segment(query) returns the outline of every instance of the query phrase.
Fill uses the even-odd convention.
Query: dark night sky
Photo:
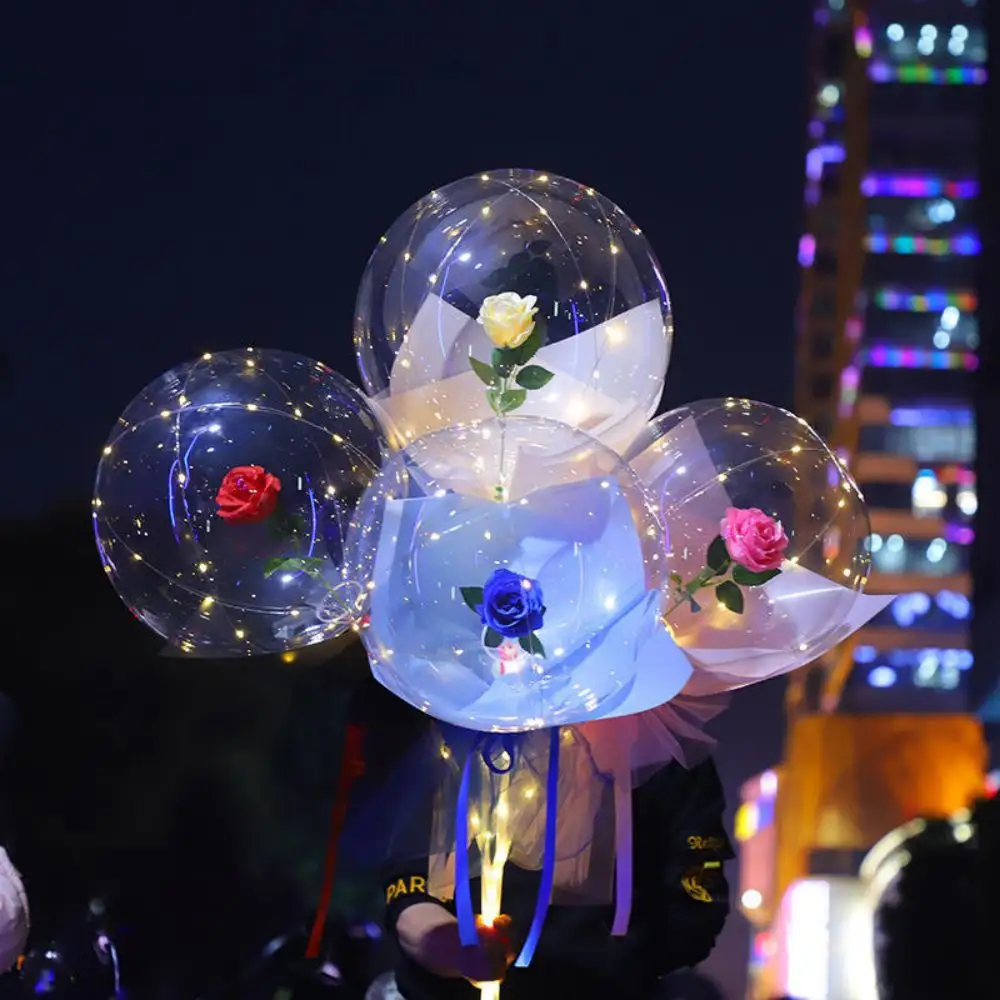
[[[57,502],[87,499],[96,458],[111,424],[132,396],[161,371],[200,352],[256,343],[316,356],[354,378],[349,325],[357,281],[378,236],[410,203],[435,186],[480,170],[514,165],[539,167],[584,181],[621,204],[646,232],[658,253],[674,300],[677,334],[666,403],[732,393],[785,404],[791,401],[792,333],[805,135],[807,7],[782,0],[555,2],[499,4],[391,1],[83,4],[55,2],[8,4],[0,24],[5,162],[3,236],[9,258],[0,295],[0,331],[10,379],[0,394],[0,412],[7,430],[0,515],[29,515]],[[730,742],[720,761],[729,787],[777,757],[780,686],[743,694],[719,731]],[[743,923],[736,917],[710,971],[735,989],[744,965]]]

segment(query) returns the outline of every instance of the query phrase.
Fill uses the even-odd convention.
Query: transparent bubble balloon
[[[659,265],[645,236],[620,208],[592,189],[568,179],[532,170],[498,170],[469,177],[440,188],[410,207],[390,228],[372,254],[363,277],[356,306],[355,343],[362,380],[396,448],[437,429],[510,412],[570,422],[620,452],[655,411],[661,395],[672,339],[670,301]]]
[[[441,720],[473,729],[512,732],[635,711],[661,704],[678,692],[690,674],[690,665],[667,634],[661,615],[667,575],[663,534],[650,499],[632,471],[610,449],[570,426],[538,418],[514,417],[435,432],[391,456],[358,505],[348,538],[347,574],[370,594],[369,626],[362,632],[377,679],[403,699]]]
[[[721,686],[734,687],[802,666],[823,654],[861,625],[871,609],[857,604],[870,572],[868,512],[859,487],[825,442],[800,418],[778,407],[742,399],[717,399],[697,402],[671,411],[649,424],[626,457],[655,498],[668,536],[670,578],[666,616],[674,635],[699,666],[723,679]]]
[[[346,527],[356,503],[378,469],[385,441],[359,390],[321,363],[286,352],[249,349],[216,353],[176,367],[154,381],[129,405],[114,427],[98,467],[93,506],[94,527],[100,554],[110,581],[135,615],[175,646],[194,655],[227,657],[278,652],[330,638],[357,621],[361,591],[341,578]]]

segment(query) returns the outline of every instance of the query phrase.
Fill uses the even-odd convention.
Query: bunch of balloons
[[[469,943],[477,934],[470,902],[462,899],[469,844],[479,842],[484,879],[496,887],[488,906],[499,913],[500,873],[517,840],[512,787],[529,778],[540,782],[537,854],[545,897],[518,962],[529,962],[558,864],[560,829],[574,796],[560,794],[559,753],[567,735],[618,781],[671,757],[667,708],[676,696],[705,696],[784,673],[818,658],[879,611],[891,598],[863,595],[870,569],[867,511],[859,488],[830,448],[800,418],[775,406],[734,398],[695,402],[652,420],[660,401],[674,333],[670,301],[658,262],[643,233],[617,205],[575,181],[531,170],[500,170],[469,177],[432,192],[403,214],[380,240],[364,271],[355,311],[354,342],[363,391],[318,362],[280,351],[249,349],[209,354],[167,372],[132,401],[114,428],[99,466],[92,515],[105,571],[132,612],[175,646],[196,656],[229,656],[291,651],[355,628],[361,632],[376,679],[412,706],[473,734],[461,763],[452,869],[462,934]],[[628,887],[619,884],[617,932],[628,926]],[[630,827],[621,822],[616,849],[629,852]]]

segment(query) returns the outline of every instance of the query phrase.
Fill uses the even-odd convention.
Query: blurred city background
[[[989,740],[1000,719],[1000,650],[990,626],[1000,613],[997,577],[1000,421],[995,335],[997,292],[984,277],[993,249],[991,182],[981,165],[989,67],[985,0],[829,0],[651,4],[552,3],[490,11],[454,4],[209,4],[189,9],[24,4],[2,15],[7,180],[0,407],[6,429],[1,497],[8,615],[0,687],[17,706],[23,740],[8,768],[10,851],[26,874],[39,937],[59,933],[94,896],[112,897],[147,917],[147,939],[128,945],[186,986],[238,965],[309,910],[319,880],[340,707],[335,682],[316,669],[247,664],[238,673],[164,659],[103,581],[88,526],[89,490],[99,448],[120,409],[153,376],[188,356],[249,343],[303,352],[354,378],[350,326],[356,285],[371,247],[396,215],[434,186],[492,166],[534,165],[593,184],[639,220],[659,255],[674,302],[677,335],[664,403],[735,394],[791,407],[828,438],[861,484],[871,509],[872,590],[902,596],[833,655],[790,677],[742,693],[714,730],[739,856],[732,919],[712,958],[671,995],[739,1000],[876,1000],[876,965],[893,998],[979,996],[974,940],[985,876],[989,802],[1000,786],[1000,745]],[[931,950],[946,972],[933,982]]]

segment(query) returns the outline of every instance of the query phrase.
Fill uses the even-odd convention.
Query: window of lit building
[[[975,203],[968,200],[960,200],[942,196],[933,196],[925,198],[901,197],[872,197],[868,203],[868,228],[870,233],[904,233],[929,234],[937,237],[950,236],[974,229],[976,218]]]
[[[944,69],[951,68],[974,67],[985,62],[987,55],[986,33],[979,27],[939,19],[936,23],[891,21],[882,27],[875,27],[872,33],[872,53],[874,58],[900,68],[909,65],[923,65]],[[950,77],[951,82],[965,82],[965,77]]]
[[[874,533],[870,539],[870,548],[874,565],[878,571],[891,574],[917,574],[936,577],[953,575],[968,572],[970,555],[968,544],[949,542],[939,536],[928,540],[905,538],[897,533],[884,537]]]
[[[877,628],[893,627],[937,632],[960,633],[966,630],[971,613],[971,603],[967,595],[945,590],[932,595],[920,590],[901,595],[871,621],[872,627]]]
[[[955,690],[961,683],[963,674],[973,667],[974,659],[971,651],[963,648],[929,648],[881,650],[869,645],[859,645],[853,650],[854,663],[864,670],[870,687],[891,687],[901,680],[908,679],[917,687],[945,690]]]
[[[865,469],[871,470],[863,485],[865,496],[870,508],[874,510],[910,513],[917,518],[941,518],[945,523],[946,539],[964,544],[971,542],[972,532],[969,523],[977,508],[975,473],[968,468],[956,465],[938,465],[918,469],[913,479],[880,479],[876,460],[869,459]],[[900,470],[894,456],[888,458],[890,464],[884,467],[886,476]]]
[[[942,310],[887,308],[881,303],[888,301],[895,303],[899,299],[877,292],[865,313],[866,339],[872,344],[912,349],[915,353],[911,362],[902,359],[904,366],[911,364],[915,367],[927,362],[927,351],[973,352],[979,348],[978,320],[975,314],[961,311],[956,305],[946,305]],[[917,299],[917,304],[924,305],[926,297],[910,296]]]
[[[952,424],[924,426],[877,425],[861,427],[858,452],[887,453],[910,457],[921,463],[954,462],[971,463],[975,454],[975,434],[972,425]]]
[[[947,503],[947,494],[933,470],[921,470],[911,488],[911,504],[914,515],[919,517],[940,515]]]

